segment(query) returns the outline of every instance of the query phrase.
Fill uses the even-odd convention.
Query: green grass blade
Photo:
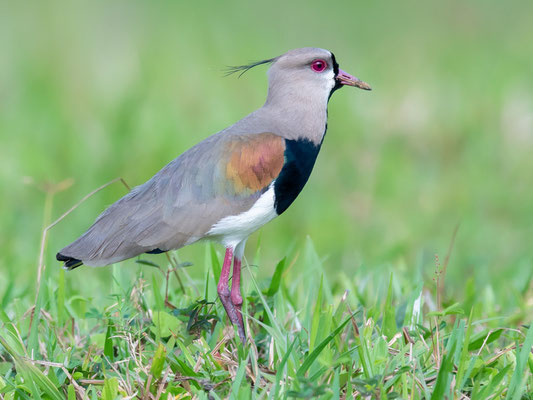
[[[43,302],[43,298],[46,291],[44,285],[45,280],[43,276],[39,285],[39,289],[35,305],[33,312],[33,316],[29,334],[27,342],[27,346],[30,354],[32,358],[37,358],[39,354],[38,331],[39,327],[41,314],[41,310]]]
[[[309,348],[310,352],[314,349],[318,333],[320,319],[321,315],[322,307],[323,283],[323,278],[321,278],[319,288],[311,321],[310,331]]]
[[[68,384],[67,395],[67,400],[76,400],[76,394],[74,386],[70,384],[69,386]]]
[[[246,359],[242,360],[241,361],[234,380],[232,386],[231,393],[229,398],[233,400],[239,399],[238,398],[239,392],[241,385],[245,372],[246,366],[248,362],[248,361],[247,357]]]
[[[466,381],[465,375],[465,371],[468,367],[468,352],[472,330],[473,325],[472,323],[473,321],[472,316],[473,310],[471,309],[469,317],[467,321],[466,333],[464,337],[460,356],[458,364],[458,370],[456,376],[456,383],[457,381],[456,389],[459,393],[462,389]]]
[[[490,344],[498,339],[502,334],[505,330],[502,328],[498,329],[492,330],[485,330],[475,335],[471,340],[468,349],[470,351],[474,351],[480,349],[484,345]]]
[[[155,304],[155,309],[158,310],[163,310],[164,308],[164,301],[162,296],[160,292],[160,287],[159,283],[155,274],[153,274],[152,277],[152,291],[154,296]]]
[[[524,374],[528,358],[533,346],[533,324],[531,324],[528,330],[521,349],[518,343],[517,344],[516,367],[511,379],[505,400],[519,400],[524,392],[525,388],[525,383],[527,378],[527,374]]]
[[[160,342],[154,355],[150,369],[150,372],[155,379],[159,379],[161,376],[166,358],[166,350],[165,346]]]
[[[209,250],[210,260],[211,266],[215,280],[215,282],[218,282],[221,272],[221,266],[219,258],[214,245],[215,244],[211,243],[209,245]]]
[[[393,276],[391,272],[389,283],[386,300],[384,306],[383,318],[382,327],[383,332],[389,340],[396,334],[398,330],[396,325],[395,316],[395,309],[392,304],[392,290]]]
[[[59,270],[59,275],[57,293],[57,316],[59,325],[63,325],[65,323],[66,319],[65,296],[65,271],[62,267]]]
[[[277,399],[278,397],[281,379],[282,379],[284,369],[287,362],[291,355],[293,349],[295,345],[297,339],[295,338],[290,345],[283,357],[277,368],[276,376],[275,380],[274,387],[270,392],[269,399]]]
[[[3,323],[7,324],[11,323],[11,321],[9,317],[5,311],[3,310],[5,309],[0,308],[0,319]]]
[[[269,288],[266,293],[268,296],[272,296],[276,294],[277,293],[279,289],[283,271],[284,271],[286,263],[286,257],[285,257],[281,260],[280,260],[276,266],[274,273],[271,280]]]
[[[453,333],[449,340],[449,345],[447,351],[442,360],[438,373],[437,380],[430,400],[440,400],[445,398],[448,394],[450,387],[449,383],[450,383],[453,366],[453,362],[455,355],[457,343],[456,338]]]
[[[306,358],[297,372],[296,375],[302,378],[313,363],[323,350],[334,338],[336,336],[341,332],[350,320],[353,315],[349,317],[340,325],[313,350]]]
[[[335,369],[333,381],[331,389],[332,389],[332,395],[333,395],[332,399],[335,400],[339,400],[340,398],[340,389],[339,374],[339,370],[337,369]]]
[[[113,377],[114,378],[105,379],[104,383],[104,387],[102,391],[102,400],[115,400],[118,394],[118,382],[117,378]]]
[[[360,330],[359,334],[355,333],[355,342],[357,346],[359,358],[363,371],[364,376],[368,379],[374,376],[370,354],[366,339],[364,336],[364,332]]]
[[[109,360],[113,361],[114,359],[113,340],[112,342],[113,331],[113,327],[110,321],[108,323],[104,344],[104,355],[109,358]]]

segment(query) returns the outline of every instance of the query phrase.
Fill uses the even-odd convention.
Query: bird
[[[236,325],[240,340],[245,344],[246,336],[242,315],[241,272],[242,260],[247,239],[252,233],[287,210],[302,190],[310,175],[322,145],[327,128],[328,102],[333,93],[345,86],[371,90],[368,84],[340,69],[333,52],[320,48],[306,47],[291,50],[277,57],[229,68],[228,73],[242,74],[261,65],[268,65],[268,91],[264,105],[230,126],[208,137],[180,155],[165,166],[144,184],[136,187],[102,212],[84,234],[57,253],[56,257],[68,271],[84,264],[93,267],[110,265],[145,253],[156,254],[178,249],[204,239],[217,242],[225,246],[225,255],[217,287],[218,296],[231,323]],[[228,282],[232,271],[231,288]]]

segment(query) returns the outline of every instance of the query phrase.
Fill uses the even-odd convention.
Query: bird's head
[[[368,84],[340,69],[333,53],[324,49],[307,47],[291,50],[277,57],[252,63],[247,65],[232,68],[229,72],[240,72],[241,75],[253,67],[263,64],[272,64],[268,70],[269,86],[269,97],[292,96],[314,97],[328,99],[333,92],[344,86],[351,86],[366,90],[372,90]]]
[[[346,85],[360,88],[366,90],[371,90],[371,87],[366,83],[340,69],[334,55],[330,51],[318,48],[298,48],[290,51],[274,59],[268,72],[270,84],[275,84],[282,82],[296,88],[305,86],[320,90],[326,91],[329,96],[334,91]]]

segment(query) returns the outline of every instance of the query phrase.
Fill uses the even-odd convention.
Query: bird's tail
[[[66,256],[60,253],[57,253],[56,258],[59,262],[60,261],[64,262],[63,268],[67,270],[71,270],[83,265],[82,261],[78,259]]]

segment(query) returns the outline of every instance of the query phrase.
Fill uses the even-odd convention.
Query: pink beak
[[[339,68],[339,72],[337,76],[336,75],[336,80],[342,85],[346,85],[360,88],[361,89],[368,90],[372,90],[370,86],[370,85],[351,75]]]

